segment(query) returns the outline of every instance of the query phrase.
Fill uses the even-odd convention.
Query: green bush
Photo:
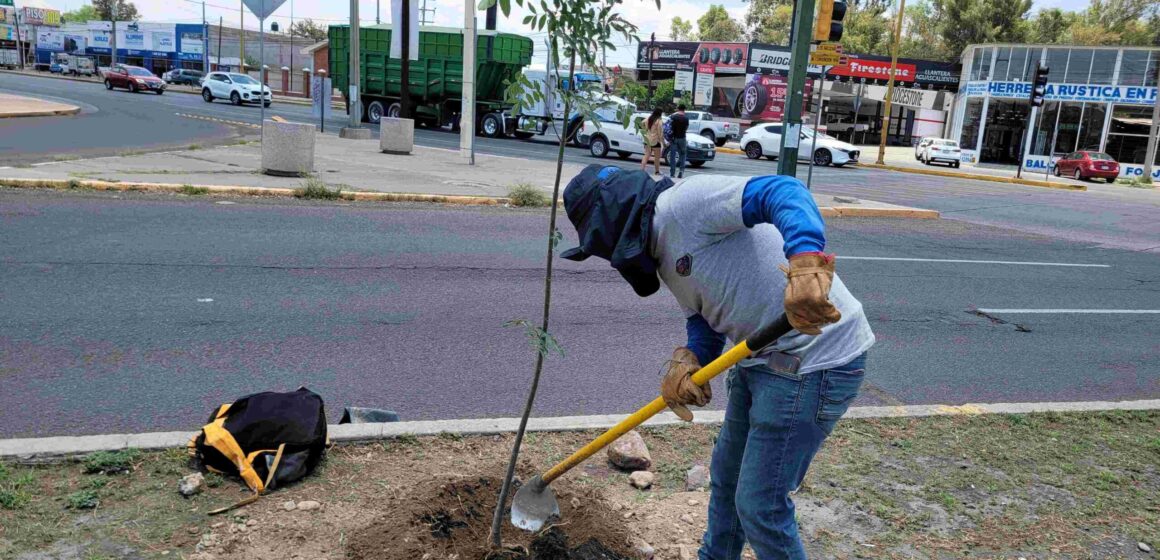
[[[341,187],[333,189],[329,188],[325,182],[313,176],[307,176],[303,183],[303,187],[295,193],[296,198],[326,200],[336,200],[342,198],[342,191]]]
[[[528,207],[540,207],[550,205],[550,199],[548,195],[540,189],[532,185],[526,183],[522,183],[514,186],[509,189],[508,197],[510,202],[513,206]]]
[[[192,185],[186,184],[180,188],[179,192],[182,194],[194,196],[199,195],[206,195],[209,193],[209,189],[206,187],[196,187]]]
[[[99,497],[95,490],[82,490],[72,493],[67,497],[68,507],[71,509],[91,509],[96,508],[99,504]]]
[[[85,474],[112,474],[125,473],[132,470],[134,462],[140,458],[140,451],[136,449],[127,449],[113,452],[104,451],[95,453],[84,460],[83,466]]]

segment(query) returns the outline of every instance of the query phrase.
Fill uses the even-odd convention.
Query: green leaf
[[[481,0],[476,8],[481,11],[485,11],[493,5],[495,4],[496,0]]]
[[[510,10],[511,6],[510,4],[510,0],[499,0],[501,10],[504,16],[507,17],[510,15]]]

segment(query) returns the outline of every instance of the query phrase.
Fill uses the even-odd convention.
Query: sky
[[[626,0],[622,6],[625,19],[639,25],[641,38],[655,31],[659,40],[669,38],[669,20],[676,16],[694,20],[705,12],[707,3],[702,1],[678,0],[662,0],[662,10],[657,10],[654,0]],[[349,23],[349,0],[287,0],[267,21],[267,25],[275,20],[283,30],[288,28],[292,9],[295,20],[308,17],[325,24]],[[201,22],[202,0],[131,0],[137,7],[143,21],[183,23]],[[545,61],[543,45],[544,34],[532,33],[521,23],[524,13],[513,0],[511,17],[500,17],[499,30],[524,34],[536,41],[536,54],[533,59],[533,66],[542,67]],[[466,3],[474,0],[426,0],[428,8],[435,7],[434,25],[462,27]],[[238,26],[240,0],[205,0],[206,20],[216,23],[221,16],[227,26]],[[636,50],[631,42],[616,37],[612,42],[620,48],[607,53],[608,65],[635,66]],[[87,0],[15,0],[18,6],[42,6],[66,11],[75,9],[85,4]],[[1068,10],[1080,10],[1088,6],[1089,0],[1035,0],[1033,10],[1056,7]],[[364,25],[375,23],[376,0],[359,0],[360,20]],[[742,0],[710,0],[724,5],[733,17],[742,20],[748,7]],[[381,18],[384,23],[389,23],[390,0],[381,0]],[[245,28],[258,29],[257,19],[247,10],[245,14]],[[479,27],[483,26],[483,12],[478,13]]]

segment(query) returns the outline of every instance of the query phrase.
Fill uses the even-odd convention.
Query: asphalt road
[[[333,421],[345,405],[391,408],[407,419],[516,416],[526,393],[534,357],[521,330],[502,327],[505,320],[538,317],[547,215],[543,210],[359,204],[11,190],[0,189],[0,410],[0,438],[196,428],[212,408],[248,392],[309,387],[324,395]],[[865,307],[879,341],[870,356],[870,378],[859,404],[889,404],[1140,399],[1160,397],[1160,314],[976,314],[975,309],[1160,309],[1160,259],[1156,255],[1105,248],[953,220],[921,221],[837,219],[829,223],[829,248],[840,255],[839,272]],[[684,336],[682,313],[667,292],[639,299],[612,269],[594,259],[583,264],[557,260],[552,329],[566,353],[548,360],[535,413],[542,416],[628,412],[656,395],[660,365]],[[942,261],[948,259],[1094,264],[1100,268]],[[936,259],[929,261],[862,260],[863,257]],[[564,244],[575,240],[569,226]]]
[[[939,210],[948,218],[1070,240],[1076,243],[1157,253],[1160,249],[1160,198],[1155,191],[1091,184],[1089,192],[1076,192],[846,167],[815,169],[813,186],[819,192]],[[204,103],[198,96],[173,92],[161,96],[105,90],[102,85],[0,73],[0,91],[51,96],[80,104],[87,110],[75,117],[0,120],[0,166],[49,160],[64,156],[113,154],[150,145],[157,149],[176,145],[224,143],[237,134],[254,134],[253,130],[188,118],[187,114],[257,124],[260,114],[257,106],[234,107],[226,102]],[[532,159],[555,160],[557,147],[550,142],[477,138],[477,153]],[[748,160],[739,155],[720,153],[715,161],[700,170],[690,170],[689,174],[706,173],[753,176],[776,172],[776,163],[766,160]],[[420,145],[458,149],[459,136],[450,132],[418,129],[415,140]],[[266,114],[300,122],[314,122],[308,106],[276,102]],[[639,166],[638,160],[594,159],[584,149],[568,147],[565,161],[581,164],[597,162],[631,168]],[[347,121],[340,111],[326,125],[326,133],[335,134]],[[807,171],[803,165],[798,174],[804,181]]]

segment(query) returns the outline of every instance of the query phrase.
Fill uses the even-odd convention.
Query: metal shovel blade
[[[560,510],[554,491],[543,480],[541,476],[537,476],[517,491],[513,499],[511,511],[511,523],[521,529],[533,532],[539,531],[550,519],[560,517]]]

